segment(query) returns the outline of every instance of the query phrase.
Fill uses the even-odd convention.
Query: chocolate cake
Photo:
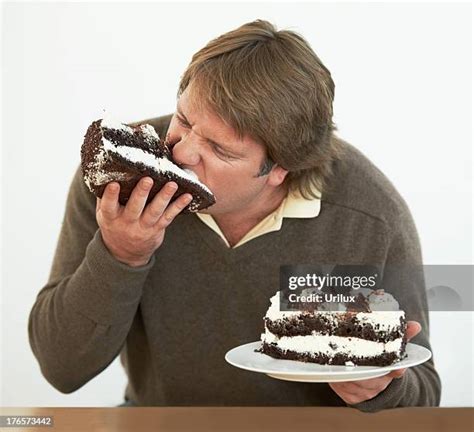
[[[406,323],[404,311],[400,311],[398,303],[390,294],[381,289],[377,290],[363,288],[349,293],[357,300],[351,303],[329,302],[320,302],[310,310],[283,310],[287,307],[280,307],[280,302],[285,302],[278,291],[271,299],[271,305],[264,318],[265,332],[261,335],[262,345],[260,351],[274,358],[333,365],[344,365],[387,366],[404,358],[406,343]]]
[[[154,180],[154,184],[149,193],[147,203],[151,201],[156,194],[167,182],[172,181],[177,183],[178,189],[174,195],[173,200],[185,193],[190,193],[194,198],[184,211],[195,212],[206,208],[215,203],[214,195],[197,177],[192,171],[182,169],[173,161],[171,153],[151,125],[145,124],[133,127],[105,118],[93,122],[87,130],[81,150],[81,165],[85,182],[91,192],[101,199],[107,184],[114,181],[120,184],[119,203],[125,206],[135,186],[142,177],[149,176]]]

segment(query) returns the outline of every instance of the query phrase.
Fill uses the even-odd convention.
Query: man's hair
[[[181,79],[178,96],[192,83],[194,100],[210,109],[236,130],[240,137],[248,135],[265,146],[267,157],[259,174],[275,163],[289,171],[285,181],[289,189],[298,189],[305,198],[316,197],[315,188],[321,192],[330,173],[333,162],[338,156],[338,140],[334,138],[333,105],[335,87],[330,73],[304,39],[293,31],[283,30],[279,31],[268,21],[258,20],[246,24],[211,41],[195,54]]]

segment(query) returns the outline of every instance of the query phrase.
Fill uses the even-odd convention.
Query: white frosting
[[[105,112],[104,117],[101,121],[101,127],[116,130],[121,130],[128,133],[133,134],[134,130],[130,127],[122,123],[109,114]],[[161,140],[155,129],[149,124],[143,124],[138,126],[139,127],[144,136],[152,139],[157,141]]]
[[[359,321],[364,324],[370,324],[380,331],[389,331],[396,328],[400,326],[400,319],[405,316],[405,311],[374,311],[369,313],[365,312],[359,312],[356,316]]]
[[[185,172],[189,174],[189,175],[193,177],[197,180],[198,180],[198,177],[195,172],[189,169],[184,169]]]
[[[367,298],[369,302],[369,306],[372,311],[399,311],[399,304],[391,294],[387,293],[382,289],[371,292]]]
[[[305,297],[311,297],[312,295],[316,295],[320,294],[320,291],[316,288],[305,288],[301,290],[301,295]]]
[[[152,154],[141,149],[133,147],[127,146],[118,146],[110,141],[103,137],[102,140],[103,144],[103,148],[108,152],[114,152],[134,163],[140,162],[156,170],[157,168],[157,158]]]
[[[298,311],[280,311],[280,292],[278,291],[270,300],[271,304],[266,314],[266,318],[268,318],[273,321],[298,316],[302,312]]]
[[[402,337],[386,343],[365,340],[359,338],[323,335],[315,333],[305,336],[296,336],[288,337],[286,336],[279,338],[267,330],[261,336],[262,342],[271,343],[276,343],[279,348],[283,350],[290,350],[298,353],[323,354],[327,355],[331,357],[336,354],[342,354],[365,357],[377,356],[387,352],[400,352],[402,344]],[[337,344],[336,349],[331,348],[330,344]]]
[[[160,139],[160,137],[152,126],[148,124],[143,124],[145,125],[140,125],[140,128],[143,134],[155,140],[159,141]]]
[[[319,310],[324,311],[337,311],[344,312],[348,309],[346,307],[343,303],[333,302],[324,302],[319,306]]]
[[[105,127],[111,129],[118,130],[122,130],[129,133],[133,134],[133,129],[126,125],[120,122],[108,113],[104,113],[104,117],[101,121],[101,127]]]
[[[96,170],[93,175],[86,176],[84,179],[87,186],[92,190],[92,184],[98,185],[108,183],[113,181],[128,180],[127,174],[119,172],[107,172],[100,170]]]

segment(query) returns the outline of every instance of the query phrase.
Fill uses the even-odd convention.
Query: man
[[[258,339],[263,327],[262,319],[271,297],[278,289],[279,267],[283,264],[378,264],[384,266],[422,263],[416,230],[407,207],[392,185],[362,154],[334,135],[333,112],[334,85],[329,72],[302,37],[290,31],[278,31],[266,21],[255,21],[221,36],[195,54],[181,81],[175,115],[149,120],[161,136],[166,136],[178,164],[193,171],[216,195],[216,204],[198,214],[178,214],[190,202],[189,194],[171,201],[177,185],[170,181],[145,208],[152,179],[142,178],[125,207],[118,205],[119,184],[109,183],[102,198],[96,200],[85,187],[80,171],[76,173],[67,201],[66,212],[49,280],[38,296],[29,319],[29,340],[46,379],[61,392],[72,393],[106,368],[119,353],[129,378],[125,398],[133,405],[301,405],[352,406],[365,411],[402,406],[439,405],[440,382],[432,360],[413,368],[365,381],[325,384],[285,382],[234,368],[224,362],[224,354],[233,347]],[[425,288],[413,282],[407,298],[398,298],[410,321],[408,335],[415,342],[429,348]]]

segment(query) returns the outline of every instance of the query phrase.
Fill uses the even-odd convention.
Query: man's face
[[[226,123],[214,113],[207,110],[197,109],[192,99],[192,86],[188,87],[178,100],[177,110],[171,121],[167,136],[167,140],[172,150],[174,160],[184,168],[192,170],[199,178],[214,194],[217,202],[203,213],[218,215],[240,212],[244,212],[248,209],[258,209],[258,199],[262,197],[268,189],[276,187],[269,184],[269,176],[258,176],[259,170],[266,157],[264,148],[257,142],[248,137],[240,139],[237,133]]]

